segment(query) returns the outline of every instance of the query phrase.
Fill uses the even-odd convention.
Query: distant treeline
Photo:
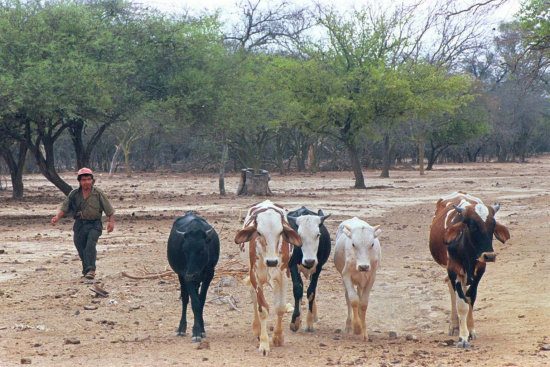
[[[486,22],[493,9],[480,3],[469,11],[461,11],[454,2],[444,2],[428,12],[409,5],[384,9],[367,5],[355,12],[341,13],[329,7],[308,8],[283,2],[268,6],[259,1],[243,2],[235,24],[222,24],[217,12],[209,15],[165,14],[123,0],[34,1],[0,0],[0,133],[1,175],[10,175],[14,198],[23,197],[23,173],[39,172],[66,194],[72,187],[56,173],[85,166],[98,170],[152,171],[161,169],[216,172],[220,178],[220,192],[224,194],[224,172],[250,168],[284,172],[293,171],[353,170],[356,188],[366,188],[361,168],[379,169],[383,178],[397,165],[416,165],[421,175],[439,162],[525,161],[528,157],[550,151],[550,126],[548,97],[546,36],[531,19],[537,19],[537,0],[525,5],[518,20],[487,32]]]

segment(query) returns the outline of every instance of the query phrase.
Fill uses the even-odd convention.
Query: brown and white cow
[[[447,269],[448,276],[445,280],[448,284],[451,298],[451,307],[452,311],[449,329],[449,335],[454,335],[458,329],[459,335],[458,348],[470,348],[470,339],[475,339],[476,335],[474,327],[473,308],[476,298],[478,284],[485,271],[486,263],[495,261],[496,255],[492,245],[493,234],[502,244],[510,238],[509,230],[503,225],[496,222],[495,216],[501,205],[487,206],[479,199],[463,192],[455,192],[447,196],[441,197],[436,204],[436,211],[430,231],[429,246],[432,255],[436,262]]]
[[[272,341],[274,346],[283,346],[283,337],[282,318],[288,307],[286,302],[287,280],[289,273],[288,263],[292,253],[293,245],[300,246],[301,242],[300,236],[292,229],[287,221],[285,209],[271,201],[267,200],[250,207],[242,229],[236,234],[235,243],[241,244],[241,254],[249,265],[249,280],[254,308],[254,319],[252,325],[254,335],[259,337],[259,351],[266,356],[270,349],[266,323],[269,312],[269,306],[265,298],[263,289],[264,285],[269,284],[273,286],[274,308],[278,318],[274,329]]]
[[[346,321],[346,332],[353,330],[354,334],[360,334],[363,341],[368,340],[366,321],[366,313],[369,299],[369,295],[375,280],[378,267],[381,260],[381,248],[378,238],[381,232],[380,226],[373,227],[364,221],[355,217],[342,222],[339,226],[337,231],[334,255],[334,263],[342,278],[348,310],[348,315]]]

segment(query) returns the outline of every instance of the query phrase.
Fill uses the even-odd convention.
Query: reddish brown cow
[[[457,347],[470,348],[470,339],[475,339],[476,335],[474,327],[473,308],[476,298],[478,284],[485,271],[486,262],[495,262],[496,254],[492,246],[493,234],[502,244],[510,238],[510,232],[504,225],[497,223],[494,217],[501,205],[485,206],[480,199],[462,192],[455,192],[447,196],[440,198],[436,205],[436,211],[431,228],[429,242],[430,251],[436,262],[447,269],[448,276],[445,280],[448,284],[451,297],[451,306],[452,310],[449,331],[449,335],[453,335],[459,330],[459,340]]]
[[[254,335],[259,337],[259,351],[265,355],[270,351],[266,322],[269,312],[269,306],[265,298],[263,290],[264,285],[272,285],[274,300],[274,308],[277,315],[277,321],[274,329],[272,342],[274,346],[283,346],[282,316],[292,307],[286,304],[286,295],[287,279],[289,275],[289,268],[288,263],[294,246],[302,246],[301,238],[290,226],[286,217],[286,210],[271,201],[267,200],[250,208],[244,223],[244,228],[238,232],[235,238],[235,242],[241,245],[241,255],[249,266],[249,276],[248,281],[251,286],[251,294],[254,307],[254,319],[252,325]]]

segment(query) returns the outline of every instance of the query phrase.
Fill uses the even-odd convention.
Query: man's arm
[[[109,220],[107,228],[107,232],[109,233],[113,231],[114,229],[114,214],[112,214],[109,216]]]
[[[59,220],[59,219],[63,217],[65,213],[63,210],[59,210],[59,211],[51,220],[52,227],[53,226],[55,226]]]

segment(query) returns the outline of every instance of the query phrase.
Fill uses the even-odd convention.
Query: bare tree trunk
[[[383,154],[383,161],[382,170],[380,176],[380,177],[385,178],[389,178],[390,163],[391,153],[391,148],[389,132],[386,132],[384,137]]]
[[[12,197],[15,199],[22,199],[24,190],[23,180],[23,176],[24,166],[28,150],[27,145],[23,142],[19,142],[19,151],[18,155],[17,160],[12,156],[11,152],[7,149],[1,151],[5,161],[9,169],[11,178],[12,186]]]
[[[222,152],[219,170],[219,191],[220,195],[225,196],[226,194],[224,178],[225,176],[225,166],[227,161],[228,153],[228,144],[227,144],[225,136],[224,135],[223,142]]]
[[[110,167],[109,172],[109,177],[111,177],[113,173],[113,170],[118,159],[118,155],[120,151],[120,145],[116,145],[116,149],[114,153],[112,158]]]
[[[125,164],[126,177],[131,177],[132,175],[132,170],[130,164],[129,157],[130,151],[128,147],[126,147],[122,144],[120,144],[122,151],[123,151]]]
[[[425,174],[424,167],[424,146],[423,141],[418,141],[418,155],[419,173],[420,175],[424,175]]]
[[[53,184],[58,188],[66,195],[67,195],[72,191],[72,187],[68,184],[60,177],[56,171],[54,163],[53,143],[49,138],[45,137],[43,138],[44,146],[43,144],[44,151],[44,155],[39,145],[27,145],[34,156],[37,164],[42,174]]]
[[[354,146],[350,144],[346,144],[352,162],[352,166],[355,178],[355,183],[354,188],[359,189],[366,189],[365,183],[359,156],[357,150]]]

